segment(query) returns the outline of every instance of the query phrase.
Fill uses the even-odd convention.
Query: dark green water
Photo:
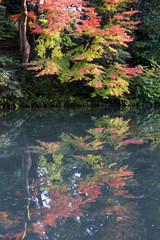
[[[160,110],[141,108],[128,108],[120,109],[112,107],[103,109],[68,109],[9,111],[0,111],[0,239],[20,239],[33,240],[42,239],[67,240],[160,240]]]

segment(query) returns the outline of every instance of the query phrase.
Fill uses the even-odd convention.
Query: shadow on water
[[[6,111],[0,111],[0,179],[1,183],[0,200],[0,239],[30,239],[81,240],[85,239],[100,240],[104,239],[115,240],[156,240],[160,239],[160,226],[159,222],[160,200],[159,158],[160,154],[160,111],[156,109],[144,109],[107,107],[109,108],[85,109],[57,109]]]

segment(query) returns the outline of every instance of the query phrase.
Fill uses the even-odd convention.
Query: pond
[[[33,240],[42,239],[67,240],[160,240],[160,110],[145,108],[127,108],[107,107],[103,108],[56,109],[8,111],[0,111],[0,221],[0,239],[17,239]]]

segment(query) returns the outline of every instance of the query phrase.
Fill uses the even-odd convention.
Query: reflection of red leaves
[[[73,157],[84,159],[87,157],[81,156],[79,155],[80,156],[78,156],[78,155]]]
[[[92,150],[99,150],[103,149],[103,148],[102,144],[106,143],[106,141],[100,142],[102,141],[93,141],[89,143],[82,142],[75,145],[77,145],[78,146],[85,149]]]
[[[121,196],[127,198],[134,198],[134,196],[133,195],[128,193],[128,190],[125,189],[126,186],[132,185],[132,186],[137,184],[133,178],[133,174],[134,175],[132,171],[127,171],[128,165],[125,165],[125,166],[116,171],[112,171],[111,169],[107,169],[107,171],[101,171],[100,173],[102,177],[103,180],[102,181],[107,183],[110,187],[113,192],[113,195],[117,196]]]
[[[132,202],[129,203],[129,204],[121,206],[114,206],[109,209],[106,210],[106,212],[109,211],[116,217],[116,221],[109,221],[109,224],[107,229],[106,230],[104,239],[114,240],[118,240],[122,239],[125,240],[130,239],[132,238],[137,239],[137,236],[135,231],[133,230],[137,227],[138,223],[137,219],[139,214],[136,210],[137,208],[137,204]]]
[[[109,183],[109,184],[112,188],[119,189],[121,187],[127,186],[126,185],[126,183],[124,179],[120,177],[119,178],[111,179]]]
[[[18,240],[22,239],[23,234],[24,236],[24,231],[17,233],[13,233],[7,234],[2,238],[4,239],[14,239]]]
[[[29,149],[33,152],[43,152],[43,151],[47,153],[53,153],[56,149],[57,151],[57,149],[61,143],[62,142],[46,142],[37,140],[37,142],[41,145],[39,146],[30,146]]]
[[[3,224],[9,224],[10,222],[8,219],[8,214],[6,212],[2,211],[1,213],[0,211],[0,223]]]
[[[15,195],[18,196],[24,197],[24,194],[22,192],[18,191],[17,192],[16,190]]]
[[[57,226],[57,222],[61,222],[65,220],[70,217],[84,216],[83,215],[83,208],[89,206],[87,205],[91,202],[95,202],[95,201],[100,194],[101,196],[101,192],[100,188],[103,183],[91,182],[85,182],[78,185],[75,187],[76,195],[72,195],[70,191],[65,187],[62,189],[59,188],[55,189],[51,189],[49,195],[50,202],[49,203],[49,208],[41,207],[40,211],[42,212],[43,217],[38,219],[39,225],[34,223],[34,231],[40,235],[43,236],[47,227],[47,226],[51,226],[55,227]],[[32,209],[32,217],[37,216],[36,211],[39,211],[39,209],[33,211]]]
[[[120,190],[113,193],[115,194],[113,195],[118,196],[124,196],[125,198],[125,194],[128,194],[128,190]]]
[[[109,185],[114,196],[122,196],[126,198],[133,198],[135,197],[127,192],[129,191],[122,188],[128,185],[127,181],[133,176],[133,172],[127,170],[127,165],[114,172],[110,168],[105,171],[101,171],[99,176],[97,176],[95,180],[91,182],[82,182],[78,185],[74,186],[74,195],[72,195],[72,191],[70,187],[57,188],[57,189],[50,188],[50,191],[48,197],[50,200],[48,204],[49,208],[38,206],[31,210],[31,219],[37,222],[32,225],[32,232],[33,231],[42,237],[46,237],[47,227],[51,226],[56,228],[58,222],[62,222],[66,221],[70,217],[74,218],[78,216],[83,216],[83,209],[89,206],[89,203],[95,202],[97,198],[99,198],[102,193],[100,188],[106,183]],[[118,221],[126,221],[126,224],[130,224],[131,220],[127,220],[130,218],[130,204],[128,208],[123,206],[112,206],[108,207],[101,212],[102,214],[113,215],[117,215]],[[34,181],[35,189],[36,193],[34,195],[38,194],[39,185],[43,183],[48,182],[47,180]],[[22,238],[22,232],[13,236],[18,239]],[[132,216],[132,224],[134,219],[136,223],[136,218]],[[94,216],[101,213],[99,212],[93,214]],[[9,238],[13,237],[10,233]],[[117,166],[115,162],[113,165]],[[27,229],[29,232],[31,229]]]
[[[81,188],[80,193],[85,194],[87,202],[94,202],[95,200],[98,196],[99,195],[101,195],[100,185],[103,185],[103,183],[98,183],[94,182],[96,183],[90,183],[80,184],[79,186],[80,190]]]
[[[123,197],[128,198],[132,199],[130,198],[135,199],[139,199],[144,197],[144,195],[139,196],[135,196],[131,194],[127,194],[127,195]]]
[[[41,225],[37,223],[33,223],[33,225],[32,225],[34,229],[34,232],[41,236],[42,237],[47,237],[45,233],[45,228]]]

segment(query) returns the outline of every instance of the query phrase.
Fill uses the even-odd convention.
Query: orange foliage
[[[83,207],[87,207],[88,203],[93,202],[94,202],[101,193],[100,189],[100,185],[102,185],[102,183],[92,182],[84,182],[80,184],[75,188],[76,194],[77,195],[72,195],[70,191],[65,187],[62,188],[50,189],[49,197],[50,201],[49,204],[49,208],[41,207],[41,209],[37,209],[38,212],[40,210],[43,216],[38,219],[38,223],[33,224],[34,230],[34,232],[38,233],[39,235],[44,236],[44,232],[47,231],[47,226],[49,226],[56,227],[58,222],[62,222],[66,220],[67,218],[71,217],[73,218],[79,216],[83,216]],[[35,214],[35,210],[31,212],[31,218],[37,220],[38,215]]]
[[[119,146],[131,144],[143,144],[143,139],[134,138],[132,139],[128,139],[120,142]]]
[[[21,16],[21,13],[17,14],[10,16],[10,19],[14,21],[18,20]]]

